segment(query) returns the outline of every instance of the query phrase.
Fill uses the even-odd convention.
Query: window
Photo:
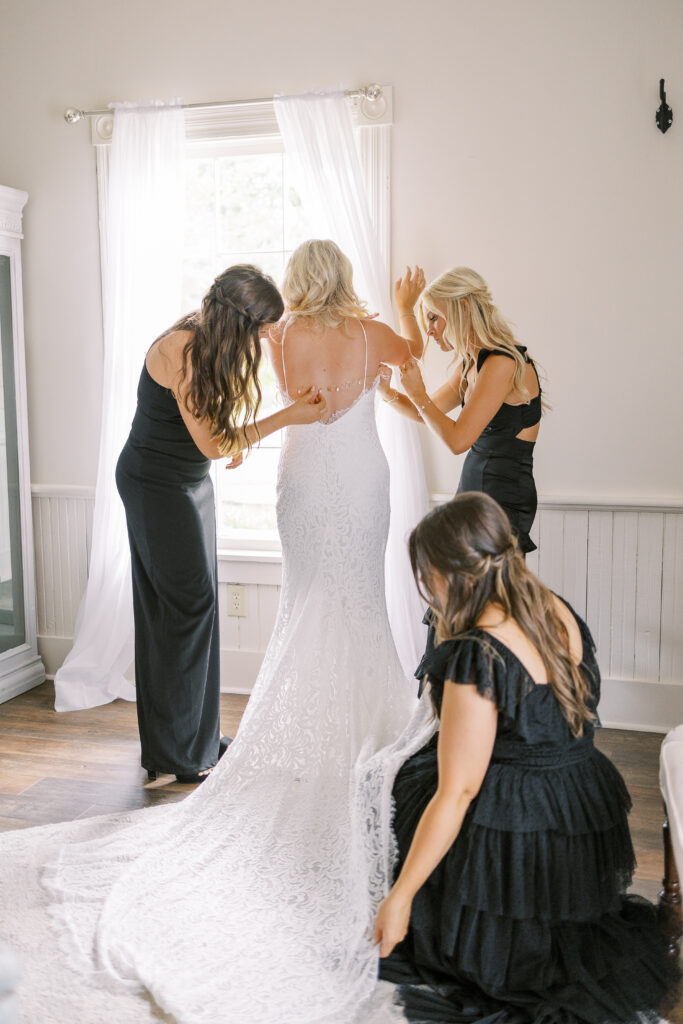
[[[279,138],[188,144],[186,167],[186,229],[182,309],[196,309],[211,280],[226,267],[239,262],[254,263],[280,283],[287,259],[299,243],[314,234],[300,197],[289,178],[286,158]],[[225,471],[223,462],[216,462],[214,478],[216,493],[218,536],[223,545],[264,548],[279,547],[275,515],[275,480],[281,442],[280,433],[265,438],[237,471]],[[260,415],[267,415],[277,408],[278,398],[274,373],[264,356],[260,380],[263,396]]]
[[[186,107],[185,116],[187,147],[187,227],[182,310],[194,310],[213,277],[229,264],[247,260],[261,266],[279,282],[286,262],[293,249],[306,238],[321,234],[307,218],[305,207],[290,180],[273,102],[266,99]],[[281,438],[271,434],[236,473],[227,473],[220,461],[215,468],[219,546],[250,549],[279,549],[275,518],[275,481]],[[372,218],[378,237],[382,259],[388,268],[390,207],[390,129],[393,119],[393,93],[390,85],[382,85],[379,104],[368,103],[357,94],[349,99]],[[109,154],[114,119],[109,111],[91,117],[91,138],[96,149],[102,218],[106,209]],[[261,383],[264,400],[260,411],[266,414],[277,406],[275,378],[264,359]]]
[[[216,274],[233,263],[254,262],[280,283],[286,260],[301,241],[319,235],[291,181],[272,101],[186,111],[187,153],[187,208],[183,295],[183,309],[193,309]],[[280,549],[275,516],[275,481],[281,441],[279,435],[271,435],[252,451],[239,471],[227,472],[219,460],[214,469],[217,510],[219,548]],[[357,139],[373,220],[377,229],[383,259],[388,263],[390,132],[392,120],[392,87],[382,86],[383,110],[366,112],[360,99],[352,101],[352,118],[359,129]],[[278,398],[274,374],[264,358],[261,377],[263,400],[260,412],[265,415],[277,408]]]

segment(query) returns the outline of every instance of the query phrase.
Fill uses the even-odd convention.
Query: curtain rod
[[[245,106],[272,102],[273,97],[201,103],[180,104],[180,109],[206,109],[235,106]],[[64,120],[69,124],[74,124],[86,117],[95,116],[100,116],[113,113],[111,108],[95,110],[82,110],[75,108],[67,108],[64,113]],[[352,90],[346,90],[344,95],[349,98],[362,97],[374,103],[382,97],[382,88],[378,85],[371,85]]]

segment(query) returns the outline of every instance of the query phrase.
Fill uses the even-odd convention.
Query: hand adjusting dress
[[[283,552],[283,578],[277,622],[237,736],[206,782],[183,802],[92,822],[68,823],[50,831],[0,837],[0,857],[13,885],[0,878],[0,919],[11,921],[5,935],[15,948],[25,950],[37,934],[39,971],[27,1005],[27,1018],[43,1024],[63,1024],[64,1020],[123,1021],[122,1004],[147,1024],[146,1000],[129,1000],[143,988],[180,1024],[371,1024],[365,1004],[376,987],[377,954],[369,936],[376,908],[385,893],[394,841],[391,829],[391,788],[397,767],[424,743],[434,727],[401,669],[386,616],[384,558],[389,519],[389,469],[376,430],[373,383],[328,422],[287,427],[279,463],[277,513]],[[11,914],[12,888],[35,893],[37,878],[26,877],[24,864],[48,863],[42,877],[66,957],[58,957],[45,917]],[[86,988],[87,1017],[72,1012],[74,994]],[[82,969],[86,982],[71,974],[65,982],[67,964]],[[403,730],[417,706],[418,717]]]
[[[495,499],[505,511],[523,552],[527,553],[537,549],[529,534],[537,509],[537,496],[533,473],[533,455],[535,442],[522,440],[517,436],[521,431],[538,423],[542,415],[540,381],[538,394],[527,403],[517,405],[503,404],[470,449],[465,459],[457,492],[476,491],[486,493]],[[477,371],[480,371],[486,359],[493,354],[514,358],[507,352],[481,349],[477,359]],[[533,362],[527,355],[525,346],[517,345],[517,349],[536,370]]]
[[[210,462],[197,448],[182,418],[173,393],[153,380],[144,364],[138,387],[138,404],[128,439],[121,453],[116,470],[117,486],[125,507],[131,552],[135,629],[135,669],[142,766],[148,770],[189,775],[216,764],[219,747],[219,639],[215,510],[213,485],[209,474]]]
[[[652,904],[626,893],[635,863],[627,820],[630,801],[623,779],[611,761],[593,747],[594,725],[586,724],[583,737],[574,739],[550,686],[536,684],[507,646],[480,629],[435,646],[433,630],[418,673],[429,685],[438,712],[445,685],[472,684],[498,707],[498,727],[492,758],[479,793],[470,806],[454,844],[415,897],[408,936],[381,965],[381,977],[397,984],[407,1019],[420,1024],[492,1022],[499,1024],[604,1024],[611,1020],[639,1024],[638,1012],[652,1019],[676,973],[666,958]],[[419,820],[438,783],[436,736],[402,766],[393,787],[400,870]],[[576,615],[583,639],[583,670],[591,686],[595,707],[599,698],[599,672],[588,626]]]

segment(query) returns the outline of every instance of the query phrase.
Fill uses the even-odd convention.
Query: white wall
[[[679,497],[683,492],[680,451],[683,299],[683,4],[678,0],[430,0],[418,6],[379,0],[330,5],[314,0],[247,4],[214,0],[124,0],[115,5],[94,0],[0,0],[0,58],[4,83],[0,100],[0,182],[27,190],[24,254],[26,329],[33,482],[56,484],[93,484],[96,470],[102,359],[95,168],[87,124],[67,127],[60,116],[66,106],[100,107],[115,99],[180,96],[186,101],[262,96],[343,81],[350,86],[377,80],[393,83],[395,100],[393,220],[393,265],[422,260],[429,276],[455,263],[468,263],[484,273],[501,308],[517,325],[519,337],[545,367],[554,411],[545,422],[537,452],[539,490],[544,494]],[[430,490],[449,493],[457,484],[458,462],[427,438],[425,442]],[[653,125],[660,76],[665,76],[675,124],[665,137]],[[445,362],[433,352],[429,376],[437,377]]]
[[[101,313],[95,163],[87,123],[67,127],[61,115],[67,105],[98,109],[113,100],[179,96],[186,102],[257,97],[333,84],[391,83],[394,89],[393,172],[393,264],[398,273],[407,262],[422,262],[430,278],[452,264],[469,264],[484,274],[499,305],[548,374],[546,393],[553,405],[537,447],[537,480],[544,501],[537,521],[540,575],[583,604],[601,645],[609,719],[630,727],[663,728],[680,720],[683,707],[683,645],[678,624],[683,593],[682,501],[683,369],[683,4],[676,0],[427,0],[418,6],[378,0],[331,5],[312,0],[250,4],[212,0],[121,0],[116,6],[96,0],[0,0],[0,183],[28,190],[23,251],[30,430],[42,652],[52,672],[66,652],[87,567],[89,501],[96,473],[102,365]],[[220,619],[226,686],[250,686],[275,612],[278,567],[223,564],[223,570],[256,592],[250,621]],[[461,462],[423,433],[429,490],[453,493]],[[654,127],[659,78],[665,77],[675,122],[665,137]],[[426,361],[429,383],[437,383],[449,360],[433,350]]]

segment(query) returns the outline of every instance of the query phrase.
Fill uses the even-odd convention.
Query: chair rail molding
[[[600,711],[604,726],[662,732],[683,721],[683,500],[677,498],[566,496],[543,496],[532,534],[539,549],[528,556],[528,565],[551,588],[565,597],[588,623],[595,639],[603,678],[603,693]],[[87,576],[95,488],[63,485],[34,485],[32,489],[36,550],[39,645],[48,673],[52,675],[71,646],[75,619]],[[219,548],[219,594],[221,633],[221,679],[224,692],[250,693],[276,618],[281,582],[281,552]],[[239,583],[246,588],[247,616],[239,618],[228,616],[228,586]],[[434,506],[452,495],[432,495]]]

